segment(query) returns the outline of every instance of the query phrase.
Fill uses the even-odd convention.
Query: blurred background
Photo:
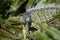
[[[0,40],[60,40],[60,0],[0,0]]]

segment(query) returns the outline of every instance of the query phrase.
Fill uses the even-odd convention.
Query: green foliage
[[[54,19],[55,18],[60,20],[60,14],[56,14],[58,15],[54,15]]]
[[[34,15],[34,18],[32,18],[32,24],[31,27],[36,28],[37,30],[33,31],[33,29],[32,29],[30,34],[27,34],[26,30],[27,28],[25,27],[24,21],[23,21],[23,14],[19,12],[20,10],[17,10],[18,8],[21,7],[23,3],[27,0],[0,0],[0,40],[60,40],[60,30],[57,29],[57,28],[55,28],[55,26],[50,26],[46,24],[46,22],[43,22],[39,19],[42,18],[46,16],[41,17],[40,14],[38,14],[38,11],[39,13],[42,12],[42,15],[44,15],[44,13],[45,11],[43,10],[39,12],[39,10],[38,10],[37,11],[35,10],[35,11],[33,11],[33,13],[30,11]],[[56,4],[60,2],[60,0],[46,0],[44,1],[44,0],[33,0],[32,1],[30,0],[28,1],[28,3],[26,4],[27,5],[26,8],[31,8],[33,4],[34,5],[36,3],[38,4],[40,2],[43,4],[43,3],[56,3]],[[54,16],[55,19],[59,19],[60,20],[60,14],[57,14],[56,16]],[[15,16],[11,16],[15,13],[17,14],[17,12],[19,12],[20,13],[18,16],[15,17]],[[6,17],[7,16],[8,18],[7,19],[4,19],[4,17]],[[47,19],[41,19],[46,21]],[[9,14],[9,18],[7,14]],[[58,28],[60,27],[60,24]],[[41,29],[43,32],[41,32]],[[45,13],[45,14],[48,15]],[[22,11],[24,11],[22,10]],[[16,11],[18,11],[16,12]],[[3,18],[2,17],[3,16]],[[48,19],[50,19],[48,18]],[[47,10],[47,9],[46,9]],[[52,15],[52,14],[51,14]],[[48,16],[49,17],[49,16]],[[60,22],[60,21],[59,21]],[[58,24],[57,25],[58,25]]]

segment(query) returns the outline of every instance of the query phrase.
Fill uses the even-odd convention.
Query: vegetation
[[[37,8],[37,5],[43,4],[41,5],[46,4],[55,4],[56,5],[60,4],[60,0],[0,0],[0,40],[60,40],[60,8],[57,7],[57,8],[52,7],[54,8],[45,8],[37,9],[32,10],[28,11],[30,9],[35,8],[36,5],[36,8]],[[26,22],[26,20],[24,20],[30,16],[31,18],[31,20]],[[27,13],[29,14],[24,14]]]

